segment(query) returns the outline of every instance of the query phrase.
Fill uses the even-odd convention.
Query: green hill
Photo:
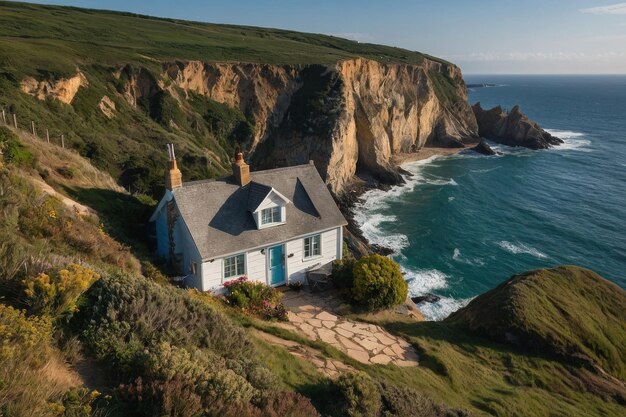
[[[58,143],[63,133],[66,144],[109,173],[128,189],[161,197],[166,143],[175,143],[185,179],[192,180],[213,177],[227,173],[235,147],[252,152],[272,129],[276,130],[286,110],[297,125],[282,128],[289,136],[300,128],[298,142],[311,132],[330,138],[334,125],[332,121],[338,112],[337,97],[342,85],[338,77],[327,74],[339,61],[362,58],[385,64],[417,66],[431,65],[423,71],[424,76],[432,78],[438,96],[451,106],[465,88],[451,63],[419,53],[387,46],[360,43],[331,36],[274,29],[212,24],[160,18],[108,11],[8,2],[0,2],[0,106],[8,115],[15,114],[21,129],[30,130],[33,120],[41,138],[47,128],[52,140]],[[260,154],[267,155],[274,151],[271,142]],[[296,157],[308,162],[310,154],[303,153]],[[271,163],[284,163],[271,156]],[[187,72],[191,66],[198,71],[193,74]]]
[[[626,291],[589,270],[571,266],[564,266],[556,268],[532,271],[515,276],[492,290],[476,298],[467,306],[451,315],[445,322],[464,327],[497,341],[520,346],[535,353],[559,357],[571,362],[603,370],[623,380],[626,378]]]

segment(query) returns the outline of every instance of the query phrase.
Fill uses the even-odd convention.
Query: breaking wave
[[[592,149],[587,147],[591,144],[591,141],[587,139],[584,139],[585,135],[586,134],[578,132],[563,130],[549,129],[545,129],[548,133],[561,139],[565,142],[564,143],[551,149],[558,150],[575,150],[585,152],[592,152]]]
[[[452,313],[465,306],[472,300],[472,298],[462,299],[457,299],[450,297],[442,297],[439,301],[432,303],[423,302],[417,305],[420,311],[426,320],[435,321],[439,321],[444,319]]]
[[[501,241],[497,242],[498,246],[507,251],[513,254],[526,254],[534,256],[538,258],[547,258],[547,255],[543,254],[543,253],[536,249],[526,245],[518,242],[516,243],[512,243],[508,241]]]

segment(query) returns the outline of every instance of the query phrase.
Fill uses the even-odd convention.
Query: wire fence
[[[48,128],[38,131],[35,121],[31,120],[29,125],[25,128],[22,128],[18,122],[18,117],[16,113],[7,113],[5,109],[2,109],[0,115],[0,121],[5,125],[10,126],[17,130],[21,129],[30,133],[35,137],[45,139],[49,143],[53,143],[65,148],[65,134],[60,134],[51,136],[50,132]],[[42,136],[41,136],[37,133],[42,133]]]

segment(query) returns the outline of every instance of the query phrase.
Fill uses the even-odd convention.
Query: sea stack
[[[519,106],[515,105],[510,112],[504,111],[501,106],[497,106],[489,110],[485,110],[481,107],[480,103],[476,103],[472,108],[476,117],[480,136],[508,146],[520,146],[532,149],[546,149],[556,145],[561,145],[563,141],[547,132],[521,112]]]

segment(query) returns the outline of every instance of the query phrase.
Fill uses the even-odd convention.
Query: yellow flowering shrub
[[[45,357],[46,350],[52,334],[51,320],[47,317],[32,316],[27,318],[24,311],[0,303],[0,362],[4,363],[5,360],[20,358],[24,355],[28,355],[32,357],[31,352],[39,352],[41,357]]]
[[[28,304],[34,311],[56,315],[66,313],[73,313],[77,310],[76,302],[79,296],[91,286],[100,276],[93,270],[77,264],[70,264],[66,268],[62,269],[52,276],[42,273],[35,277],[23,281],[25,298]]]

